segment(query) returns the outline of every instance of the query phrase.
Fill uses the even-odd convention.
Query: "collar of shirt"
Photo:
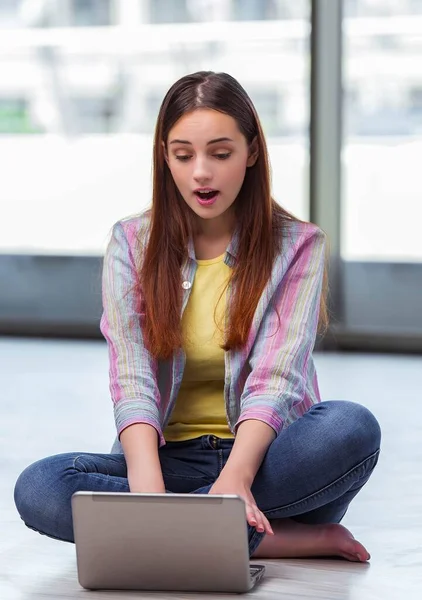
[[[226,250],[226,256],[225,261],[229,266],[233,266],[235,261],[237,257],[239,242],[239,230],[237,226],[232,236],[231,240]],[[196,257],[194,245],[192,237],[188,242],[188,256],[190,260],[196,261]]]

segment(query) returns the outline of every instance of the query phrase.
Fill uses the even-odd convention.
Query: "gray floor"
[[[266,599],[278,597],[285,599],[411,600],[422,597],[422,418],[421,403],[422,357],[320,354],[316,357],[324,399],[350,399],[366,405],[377,415],[383,430],[382,455],[373,477],[351,506],[344,522],[372,553],[371,565],[360,565],[331,560],[297,560],[267,561],[267,577],[251,596]],[[0,464],[0,600],[71,598],[107,598],[111,600],[128,597],[182,598],[195,597],[181,594],[111,593],[86,592],[79,587],[76,579],[74,547],[46,538],[26,529],[15,512],[12,496],[14,481],[21,470],[29,463],[42,456],[65,451],[108,451],[114,432],[108,389],[106,346],[100,343],[0,339],[1,418],[0,423],[0,448],[3,459]]]

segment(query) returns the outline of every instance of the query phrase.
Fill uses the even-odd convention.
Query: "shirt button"
[[[190,289],[192,285],[190,281],[184,281],[182,284],[183,289],[186,289],[184,290]]]

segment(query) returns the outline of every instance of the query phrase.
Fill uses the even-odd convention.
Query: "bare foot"
[[[354,562],[365,562],[371,557],[364,546],[354,538],[350,531],[340,524],[324,524],[312,525],[300,523],[290,519],[280,519],[271,521],[275,536],[266,535],[262,542],[254,554],[252,558],[291,558],[325,556],[339,556]]]

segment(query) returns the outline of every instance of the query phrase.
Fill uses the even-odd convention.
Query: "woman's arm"
[[[137,235],[138,222],[131,225],[118,223],[113,227],[113,232],[104,257],[102,286],[103,306],[103,313],[101,321],[101,330],[108,344],[109,360],[110,394],[114,405],[114,411],[117,433],[121,441],[127,465],[130,491],[150,491],[154,492],[165,491],[158,454],[158,446],[163,443],[160,416],[160,395],[156,378],[157,362],[150,354],[144,344],[142,328],[141,300],[138,293],[134,290],[137,280],[137,272],[135,263],[128,237]]]
[[[139,423],[129,426],[121,433],[120,440],[123,448],[126,461],[129,485],[131,492],[144,493],[165,493],[165,487],[162,474],[158,451],[158,438],[157,431],[151,425]]]
[[[253,481],[268,448],[275,437],[275,431],[263,422],[255,420],[248,420],[242,422],[238,429],[236,437],[231,453],[225,466],[210,490],[209,494],[233,494],[242,497],[245,502],[247,522],[259,532],[274,535],[273,530],[269,521],[257,506],[251,491]]]
[[[307,407],[303,405],[307,389],[309,361],[315,344],[326,255],[325,234],[315,226],[308,225],[292,247],[286,250],[290,255],[285,258],[289,262],[285,272],[273,274],[274,291],[267,305],[248,360],[251,370],[245,383],[241,398],[241,409],[236,428],[244,421],[254,419],[262,421],[274,429],[277,434],[285,427],[301,415]]]
[[[298,239],[291,253],[287,270],[275,283],[276,287],[267,306],[249,358],[251,370],[245,384],[241,399],[240,415],[236,425],[236,437],[230,457],[210,492],[216,494],[237,494],[245,499],[248,523],[262,532],[273,533],[269,521],[256,505],[251,490],[252,483],[270,444],[284,427],[294,418],[296,406],[304,400],[308,361],[315,343],[325,259],[325,236],[317,227],[310,227],[307,232]]]
[[[115,422],[118,435],[127,427],[136,423],[147,423],[154,427],[160,436],[160,443],[163,443],[159,411],[160,395],[157,383],[157,362],[145,346],[142,331],[141,299],[138,291],[134,289],[137,282],[137,270],[128,236],[136,236],[135,224],[127,225],[118,222],[114,227],[104,258],[102,284],[103,312],[100,325],[101,331],[107,341],[109,357],[110,392],[114,407]]]
[[[220,477],[226,477],[230,479],[241,479],[246,485],[251,486],[258,470],[269,447],[276,436],[275,431],[264,422],[256,420],[248,420],[243,422],[239,425],[233,447],[227,462],[221,473]]]

